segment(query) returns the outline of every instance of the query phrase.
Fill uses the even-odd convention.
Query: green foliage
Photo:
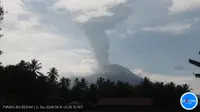
[[[2,6],[0,5],[0,20],[3,20],[3,17],[5,12]],[[0,3],[1,4],[1,1]]]
[[[56,84],[58,79],[58,70],[54,67],[49,69],[51,70],[48,72],[47,71],[48,77],[49,80],[48,81],[53,84]]]
[[[0,4],[0,22],[3,20],[4,10],[2,6]],[[3,53],[0,49],[0,55],[4,54]],[[0,61],[0,68],[1,70],[2,63]],[[0,39],[3,35],[4,34],[0,34]],[[1,31],[1,27],[0,29]],[[1,3],[1,2],[0,1],[0,3]]]
[[[187,84],[181,85],[175,85],[173,82],[165,84],[162,82],[151,82],[148,78],[144,78],[144,81],[139,85],[135,86],[120,81],[114,82],[108,79],[105,79],[101,77],[97,79],[96,84],[89,84],[87,80],[83,78],[81,79],[76,78],[73,82],[75,84],[71,85],[71,80],[67,78],[63,77],[58,80],[59,76],[58,71],[55,67],[51,68],[47,74],[43,74],[40,72],[41,64],[37,60],[33,60],[30,62],[21,61],[15,65],[9,65],[2,68],[0,74],[0,85],[1,91],[0,96],[4,96],[7,102],[4,103],[15,104],[55,104],[59,103],[66,104],[72,101],[79,101],[85,103],[96,103],[99,98],[106,97],[120,98],[121,97],[148,97],[154,99],[156,104],[159,106],[163,106],[164,104],[168,104],[168,106],[175,106],[173,105],[179,106],[179,99],[182,94],[191,90]],[[36,77],[38,71],[40,74]]]
[[[0,3],[0,23],[3,19],[4,14],[4,10],[2,6],[1,5],[1,1]],[[0,55],[4,52],[0,51]],[[0,38],[1,37],[4,35],[0,34]],[[1,31],[1,27],[0,29]]]

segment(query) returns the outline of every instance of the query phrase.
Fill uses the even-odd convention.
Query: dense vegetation
[[[116,98],[123,97],[144,97],[153,98],[156,102],[156,103],[161,105],[163,104],[176,105],[180,106],[179,101],[182,94],[190,90],[189,86],[187,84],[181,85],[176,85],[173,83],[164,84],[163,82],[152,82],[146,77],[143,82],[139,85],[133,86],[127,83],[119,82],[113,82],[108,79],[105,79],[101,77],[97,79],[96,84],[89,84],[88,81],[83,78],[81,79],[76,78],[73,82],[68,78],[63,77],[59,78],[58,72],[56,68],[51,68],[47,74],[40,73],[40,69],[42,68],[41,63],[34,59],[30,62],[22,61],[15,65],[0,66],[0,85],[1,91],[0,93],[1,103],[14,104],[58,104],[63,103],[61,104],[66,104],[75,100],[84,103],[96,103],[99,98],[106,97],[112,97]]]

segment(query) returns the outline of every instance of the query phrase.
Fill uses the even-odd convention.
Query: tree
[[[70,84],[71,80],[68,78],[62,77],[60,80],[60,84],[59,82],[60,88],[62,88],[68,90],[70,89]]]
[[[38,80],[42,82],[47,82],[48,77],[44,75],[41,73],[41,75],[37,77]]]
[[[72,95],[74,98],[73,99],[77,101],[81,101],[82,99],[81,100],[83,92],[81,87],[81,83],[79,79],[80,78],[75,78],[73,88],[72,86],[71,92],[72,90]]]
[[[2,6],[0,4],[0,23],[3,19],[4,13],[4,10]],[[3,53],[0,49],[0,55]],[[4,35],[0,34],[0,38]],[[2,63],[0,61],[0,67]],[[1,27],[0,29],[1,31]]]
[[[64,103],[69,103],[70,99],[71,99],[70,94],[70,81],[72,81],[68,78],[62,77],[60,80],[58,86],[59,84],[60,94],[61,102]]]
[[[182,87],[183,91],[184,91],[188,92],[192,90],[187,84],[183,84]]]
[[[0,20],[3,20],[4,10],[2,6],[0,5]],[[1,4],[1,1],[0,3]]]
[[[49,82],[53,83],[51,84],[56,84],[57,82],[57,80],[59,76],[58,74],[58,70],[54,67],[49,69],[51,70],[46,74],[48,74],[48,78]]]
[[[200,67],[200,62],[198,61],[194,61],[196,60],[189,59],[189,63],[194,65],[198,67]],[[200,78],[200,74],[198,73],[192,73],[194,74],[196,78]],[[200,55],[200,52],[199,53]]]
[[[98,89],[96,85],[94,84],[90,84],[88,92],[88,97],[87,97],[90,102],[97,103],[98,98],[97,93],[98,95]]]
[[[3,19],[3,17],[5,13],[3,8],[0,4],[0,23]],[[1,33],[0,37],[4,36],[2,35]],[[2,54],[2,50],[0,53],[1,54]],[[1,5],[1,1],[0,3]],[[1,31],[1,27],[0,29]]]
[[[43,67],[41,66],[42,64],[37,61],[39,60],[33,59],[32,58],[31,63],[30,61],[27,65],[29,70],[34,73],[37,75],[35,76],[39,76],[36,74],[40,74],[40,75],[42,74],[38,71]]]
[[[17,68],[18,66],[20,70],[28,70],[28,63],[23,60],[22,60],[17,64]]]
[[[86,78],[82,78],[80,82],[80,84],[82,91],[84,91],[88,89],[88,82],[84,79]]]
[[[116,85],[116,89],[117,97],[130,97],[134,95],[133,93],[134,91],[131,85],[127,84],[129,83],[124,83],[120,81],[117,81]]]
[[[153,94],[153,83],[151,82],[149,78],[145,77],[143,81],[140,85],[139,87],[142,94],[146,97],[152,96]]]
[[[80,83],[78,78],[75,78],[74,83],[73,87],[74,85],[74,87],[79,86]]]
[[[104,83],[105,79],[101,77],[99,79],[98,77],[96,84],[98,88],[101,88]]]

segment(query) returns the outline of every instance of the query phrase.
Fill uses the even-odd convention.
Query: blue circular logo
[[[193,93],[189,92],[186,93],[181,96],[180,102],[182,107],[186,110],[193,110],[195,107],[196,109],[196,107],[198,104],[198,100],[197,96]]]

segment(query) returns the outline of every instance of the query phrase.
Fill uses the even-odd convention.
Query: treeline
[[[42,68],[41,63],[34,59],[30,62],[22,61],[15,65],[10,65],[6,66],[0,65],[0,103],[5,104],[67,104],[73,101],[78,101],[82,103],[87,104],[96,103],[99,98],[106,97],[119,98],[124,97],[122,98],[129,97],[143,97],[152,98],[156,104],[162,106],[167,105],[167,107],[172,106],[180,106],[180,98],[182,94],[191,90],[187,84],[181,85],[175,85],[173,82],[165,84],[162,82],[151,82],[148,78],[144,78],[144,81],[139,85],[135,86],[120,81],[114,82],[110,81],[109,79],[105,79],[101,77],[97,79],[96,83],[89,84],[87,80],[83,78],[81,79],[76,78],[76,79],[72,81],[68,78],[63,77],[59,78],[58,70],[55,68],[50,68],[49,72],[45,74],[41,73],[40,70]]]

